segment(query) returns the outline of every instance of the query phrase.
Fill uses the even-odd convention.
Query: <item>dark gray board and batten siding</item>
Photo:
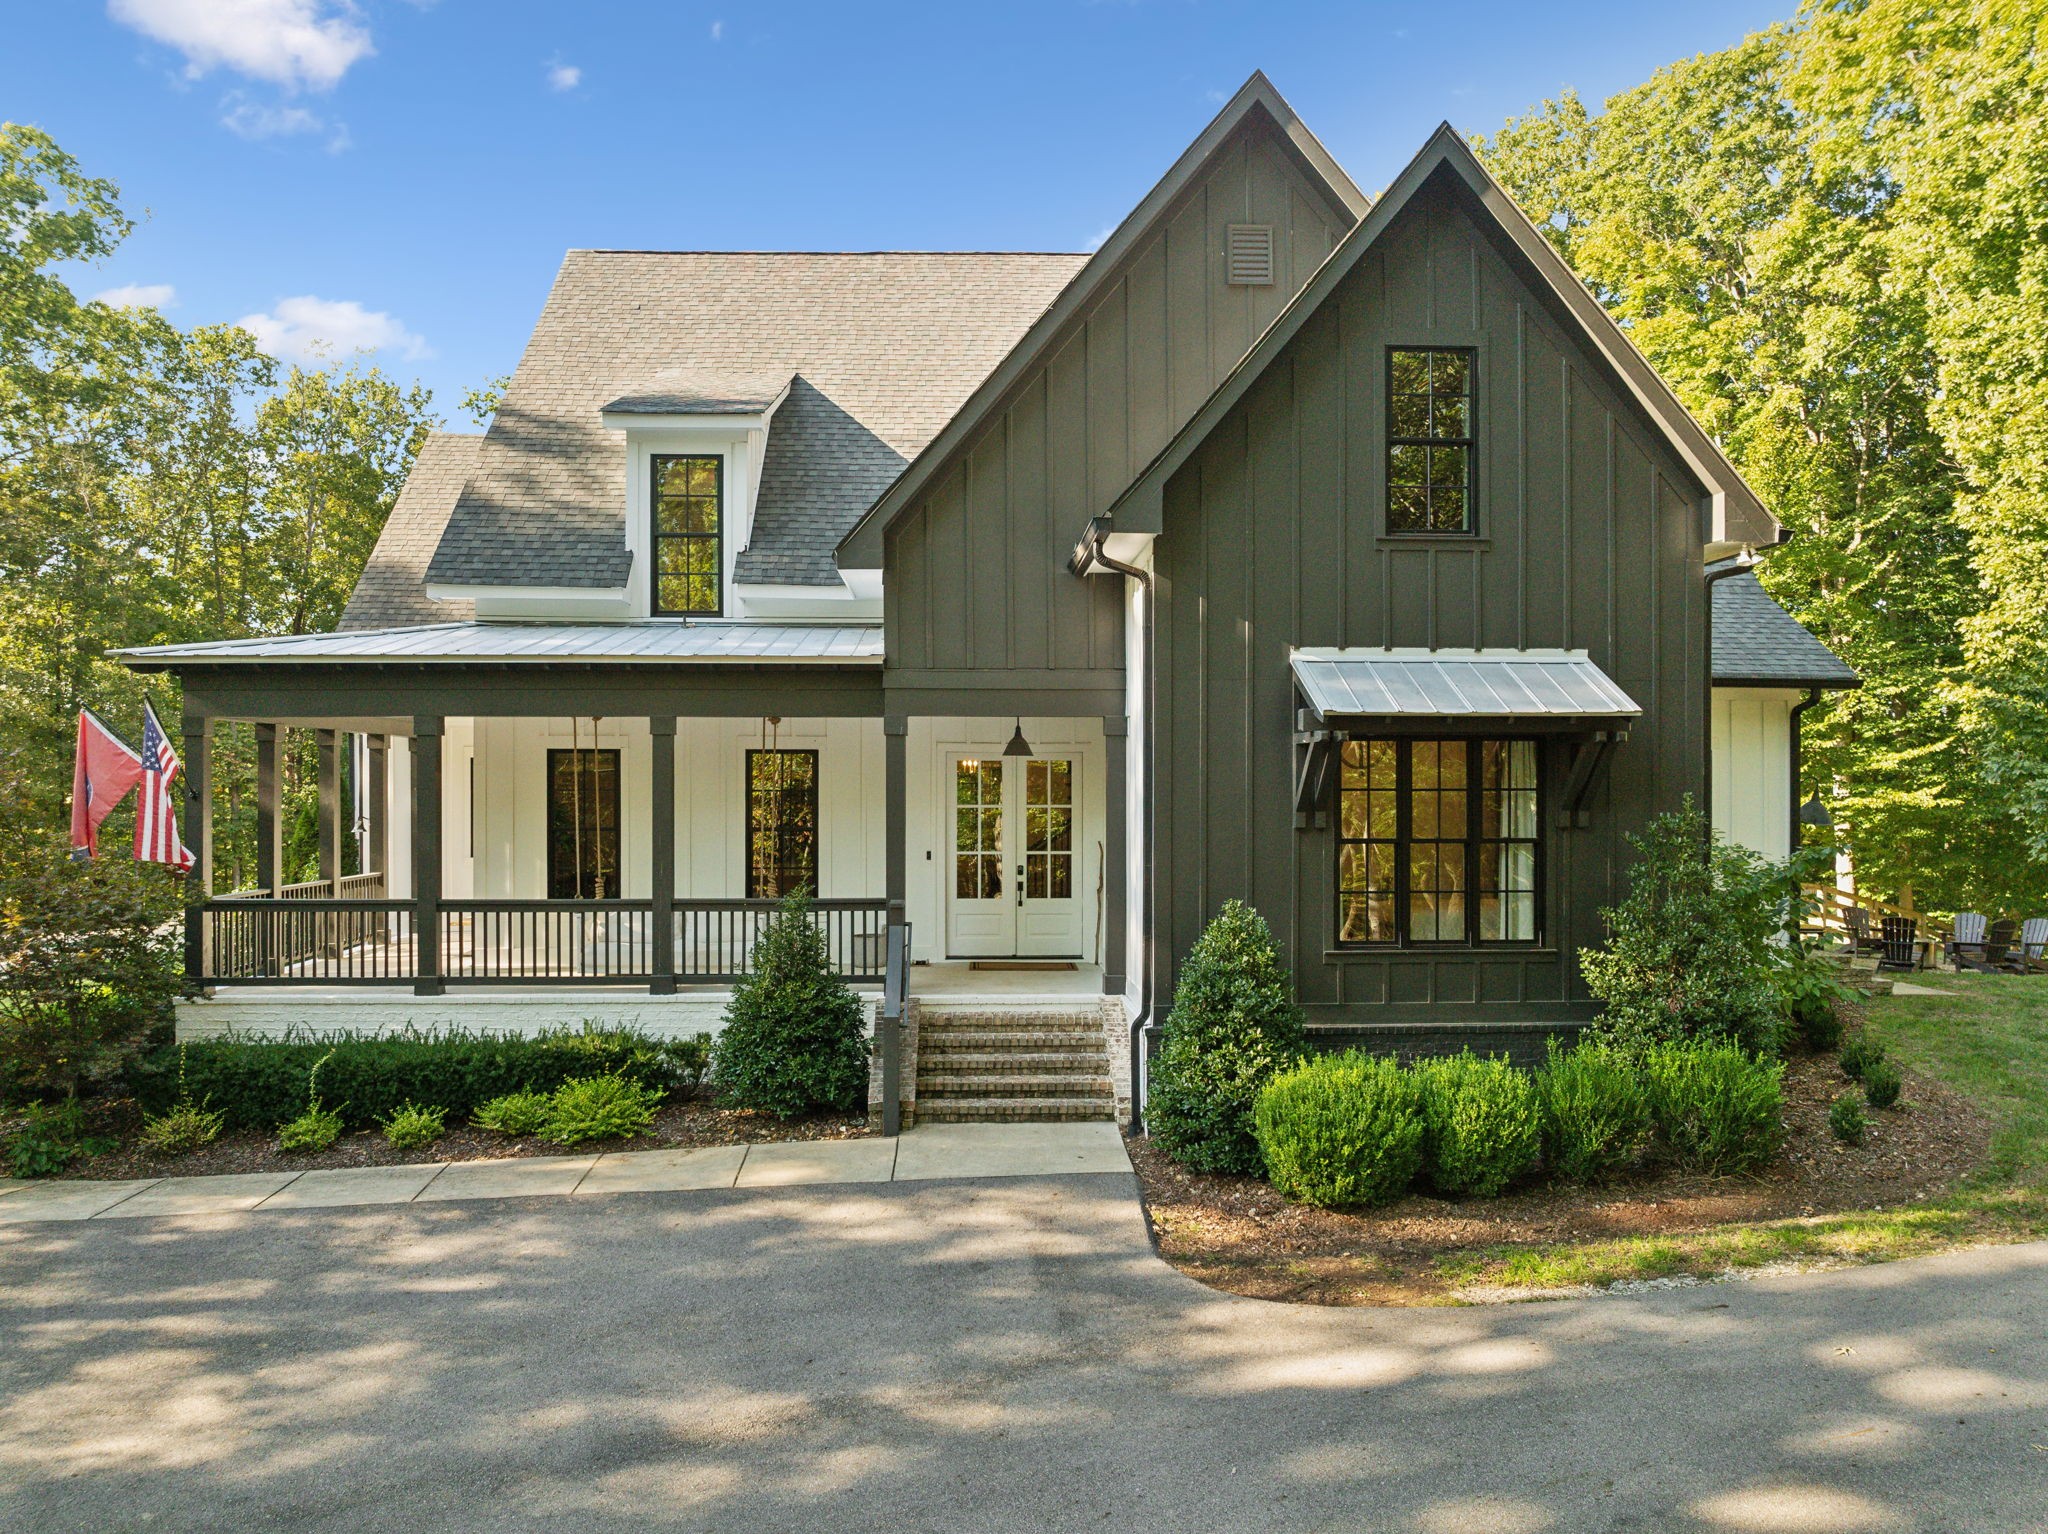
[[[1161,995],[1171,996],[1171,969],[1226,897],[1248,898],[1273,924],[1312,1024],[1565,1023],[1594,1014],[1574,957],[1603,936],[1597,910],[1620,896],[1626,832],[1704,786],[1706,594],[1698,565],[1707,493],[1496,238],[1490,220],[1457,192],[1435,181],[1395,221],[1165,487],[1159,540],[1157,885]],[[1591,827],[1558,831],[1545,803],[1542,940],[1535,948],[1337,949],[1333,828],[1295,829],[1289,646],[1582,647],[1644,710],[1591,801]],[[1479,438],[1475,536],[1469,539],[1391,539],[1384,534],[1384,391],[1389,344],[1475,347]],[[1544,784],[1554,789],[1569,768],[1571,744],[1553,739],[1543,747]]]
[[[914,706],[921,688],[956,700],[966,690],[989,695],[988,707],[961,711],[1040,713],[1122,713],[1124,643],[1120,581],[1077,581],[1066,570],[1067,558],[1090,518],[1103,512],[1197,409],[1352,225],[1352,215],[1300,170],[1269,123],[1255,113],[1219,149],[1152,229],[931,485],[888,530],[886,644],[891,710],[946,712]],[[1273,226],[1275,283],[1234,286],[1226,281],[1227,228],[1241,222]]]

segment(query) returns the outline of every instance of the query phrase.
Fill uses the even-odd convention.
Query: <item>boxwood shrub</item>
[[[516,1091],[552,1092],[573,1078],[613,1074],[655,1090],[688,1084],[692,1060],[702,1057],[703,1045],[695,1040],[663,1041],[634,1030],[587,1026],[524,1038],[451,1031],[380,1037],[292,1037],[273,1042],[229,1037],[188,1042],[184,1047],[185,1086],[192,1098],[223,1114],[225,1128],[270,1131],[302,1114],[309,1100],[311,1072],[319,1061],[318,1096],[353,1129],[368,1128],[409,1102],[434,1104],[456,1119],[467,1119],[482,1104]],[[162,1113],[179,1093],[178,1049],[169,1046],[144,1058],[132,1071],[136,1097],[144,1111]]]
[[[1784,1137],[1782,1110],[1782,1063],[1755,1058],[1734,1045],[1664,1045],[1645,1053],[1643,1072],[1660,1139],[1680,1166],[1708,1172],[1744,1172],[1763,1166],[1777,1154]]]
[[[1529,1076],[1501,1058],[1481,1059],[1468,1050],[1457,1055],[1419,1063],[1414,1072],[1419,1081],[1424,1129],[1424,1156],[1430,1180],[1439,1191],[1454,1196],[1494,1197],[1534,1162],[1541,1142],[1537,1094]]]
[[[1271,1184],[1290,1200],[1326,1207],[1379,1204],[1398,1198],[1413,1182],[1422,1162],[1423,1127],[1417,1078],[1390,1059],[1350,1052],[1314,1058],[1271,1079],[1258,1094],[1252,1118]]]
[[[1534,1079],[1540,1107],[1544,1161],[1551,1174],[1570,1182],[1593,1182],[1623,1170],[1635,1162],[1652,1137],[1653,1121],[1644,1081],[1623,1053],[1592,1040],[1565,1051],[1554,1037],[1549,1041],[1547,1065]]]

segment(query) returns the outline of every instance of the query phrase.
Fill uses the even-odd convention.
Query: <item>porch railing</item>
[[[415,904],[402,900],[315,898],[288,888],[282,900],[238,892],[199,907],[207,974],[194,977],[202,985],[269,984],[407,984],[419,979]],[[439,981],[453,985],[649,984],[654,978],[653,901],[443,900],[438,909]],[[673,905],[674,975],[680,984],[730,984],[752,973],[756,945],[778,906],[773,900],[679,900]],[[838,972],[851,981],[880,982],[887,960],[887,907],[881,899],[833,899],[814,902],[809,910]]]

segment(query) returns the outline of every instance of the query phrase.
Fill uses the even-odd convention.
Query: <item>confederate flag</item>
[[[99,827],[143,775],[142,759],[88,710],[79,711],[74,773],[71,836],[75,856],[96,856]]]
[[[181,872],[189,870],[196,859],[179,839],[170,784],[179,769],[178,759],[150,704],[145,699],[143,741],[140,766],[141,778],[134,842],[135,860],[168,863]]]

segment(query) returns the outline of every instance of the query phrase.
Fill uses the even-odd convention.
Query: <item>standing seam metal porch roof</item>
[[[1631,721],[1642,714],[1638,705],[1581,650],[1307,648],[1291,651],[1290,664],[1304,697],[1321,718],[1432,719],[1472,718]]]
[[[400,664],[419,665],[482,663],[544,664],[737,663],[880,664],[884,637],[879,625],[828,625],[646,622],[605,624],[466,622],[415,627],[244,639],[130,649],[116,652],[132,669],[146,670],[188,665],[284,663]]]

